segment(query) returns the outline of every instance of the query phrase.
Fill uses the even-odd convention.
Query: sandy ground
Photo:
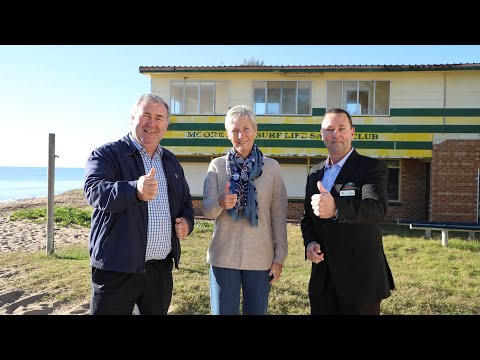
[[[10,214],[15,210],[46,206],[47,202],[46,198],[31,199],[6,203],[0,203],[0,252],[26,252],[46,249],[46,225],[27,220],[10,221]],[[19,289],[2,291],[2,279],[13,277],[17,271],[6,269],[0,269],[0,314],[82,314],[88,314],[89,302],[80,304],[72,309],[64,310],[58,302],[46,302],[42,300],[48,293],[29,293],[22,290],[20,285]],[[89,229],[81,227],[58,227],[54,226],[54,246],[61,244],[83,244],[88,247],[88,235]],[[70,205],[78,207],[88,206],[81,191],[73,191],[55,196],[55,205]]]

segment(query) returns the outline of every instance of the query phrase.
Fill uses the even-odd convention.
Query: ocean
[[[4,167],[0,166],[0,202],[5,202],[10,201],[48,196],[48,167]],[[71,190],[82,189],[84,181],[84,168],[63,168],[55,167],[55,173],[54,194],[56,195]]]

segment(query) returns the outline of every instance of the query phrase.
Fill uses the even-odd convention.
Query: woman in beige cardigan
[[[287,193],[281,174],[279,163],[275,160],[264,156],[254,142],[257,131],[257,125],[254,113],[245,105],[236,105],[229,110],[225,119],[225,126],[228,136],[233,146],[224,156],[213,159],[209,166],[203,189],[203,213],[208,218],[215,219],[213,235],[207,254],[207,260],[210,265],[210,294],[211,312],[215,315],[239,315],[241,289],[243,294],[243,315],[267,314],[269,293],[272,284],[279,279],[288,250],[286,224],[287,204]]]

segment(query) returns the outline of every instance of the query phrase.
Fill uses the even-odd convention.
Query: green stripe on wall
[[[326,109],[324,108],[312,108],[312,116],[324,116],[326,112]]]
[[[308,124],[259,124],[258,127],[258,131],[280,131],[301,132],[299,131],[308,132],[320,132],[320,128],[319,124],[312,125]]]
[[[456,117],[467,116],[472,117],[476,116],[480,116],[480,109],[468,109],[462,108],[464,109],[446,109],[446,116],[458,116]]]
[[[390,109],[390,116],[406,116],[410,117],[419,116],[442,116],[445,114],[444,113],[443,109],[439,108],[416,108],[396,109],[392,109],[394,108]]]
[[[416,142],[412,141],[410,142],[400,141],[396,142],[392,141],[353,141],[352,144],[355,148],[366,149],[404,149],[427,150],[432,150],[432,142]]]
[[[258,131],[294,131],[319,132],[319,125],[301,124],[258,124]],[[169,129],[169,130],[184,131],[225,131],[224,124],[212,123],[171,123]]]
[[[261,147],[292,148],[325,148],[323,141],[317,140],[264,140],[260,139],[255,141],[256,144]]]
[[[440,108],[407,108],[403,109],[399,108],[395,109],[393,107],[390,111],[390,116],[399,116],[397,117],[405,116],[412,117],[416,116],[420,117],[425,116],[437,116],[444,117],[444,109]],[[445,116],[455,116],[459,117],[463,116],[470,117],[476,116],[480,116],[480,108],[445,108]]]
[[[448,133],[480,133],[480,125],[449,125],[445,126],[445,132]]]
[[[442,125],[354,125],[356,132],[392,133],[476,133],[480,133],[480,124],[478,125],[446,125],[445,127]],[[315,124],[314,125],[306,124],[259,124],[259,131],[312,132],[319,132],[319,126]],[[184,131],[225,131],[224,125],[215,123],[171,123],[169,130]]]
[[[395,149],[400,149],[405,150],[403,149],[422,150],[432,150],[433,148],[432,143],[430,142],[422,142],[418,141],[420,142],[396,142],[396,146]]]
[[[443,132],[443,125],[354,125],[356,132],[364,132],[387,133],[434,133]]]
[[[169,130],[186,131],[202,130],[203,131],[208,130],[225,131],[225,128],[224,123],[170,123],[169,128]]]
[[[432,142],[398,141],[399,142],[390,141],[353,141],[352,143],[355,148],[366,149],[405,149],[428,150],[432,149]],[[292,148],[325,148],[324,142],[317,140],[256,140],[255,142],[259,147]],[[190,146],[209,147],[220,146],[227,147],[231,146],[230,140],[214,139],[163,139],[162,141],[162,146]]]
[[[478,125],[408,125],[358,125],[354,126],[356,132],[389,133],[480,133],[480,124]]]

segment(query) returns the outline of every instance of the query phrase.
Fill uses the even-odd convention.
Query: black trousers
[[[369,303],[361,304],[355,304],[343,301],[339,299],[334,285],[330,278],[328,270],[321,279],[314,277],[310,277],[309,288],[309,296],[311,311],[311,315],[380,315],[380,307],[381,299]],[[320,265],[311,265],[315,267]],[[319,283],[320,280],[322,284]]]
[[[173,277],[172,273],[173,265],[173,260],[170,255],[166,259],[160,260],[150,260],[145,263],[145,273],[127,273],[104,270],[92,267],[92,291],[90,307],[90,315],[131,315],[136,303],[141,315],[166,315],[171,302],[173,287]]]

